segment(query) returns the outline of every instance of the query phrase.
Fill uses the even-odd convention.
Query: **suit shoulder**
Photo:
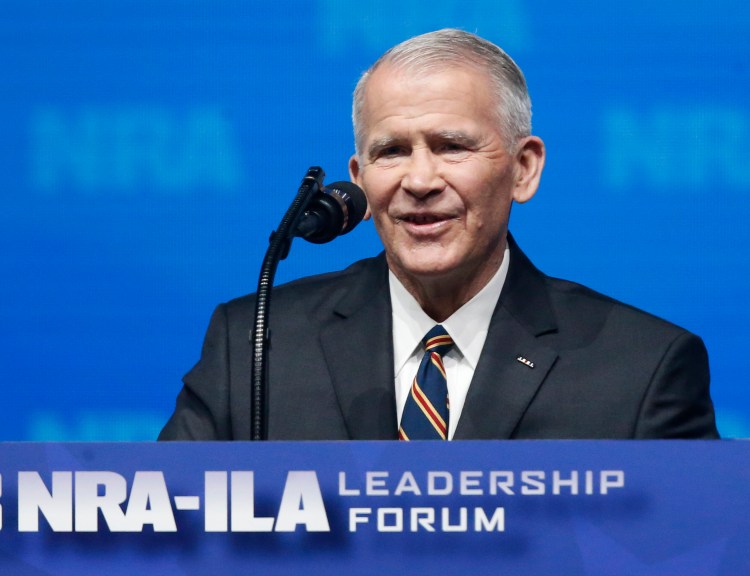
[[[321,301],[336,301],[342,298],[357,284],[362,283],[374,285],[377,278],[388,276],[383,273],[388,270],[382,254],[378,256],[357,261],[342,270],[304,277],[273,287],[272,299],[275,313],[277,309],[276,302],[282,308],[291,303],[309,308],[313,308],[320,305]],[[255,305],[255,292],[229,301],[224,305],[227,309],[229,315],[240,314],[253,314]]]
[[[695,336],[685,329],[663,318],[629,304],[620,301],[578,283],[562,279],[544,276],[544,281],[561,331],[574,331],[580,335],[592,337],[602,331],[611,331],[621,334],[630,334],[644,341],[656,339],[662,342],[674,340],[682,336]]]
[[[532,332],[538,334],[547,334],[546,338],[559,341],[560,346],[583,346],[602,337],[626,337],[642,331],[657,335],[662,342],[669,341],[689,332],[657,316],[603,294],[579,283],[546,275],[533,265],[509,234],[508,238],[512,256],[504,293],[500,295],[506,309]]]

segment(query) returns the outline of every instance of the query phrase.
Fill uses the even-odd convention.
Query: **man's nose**
[[[445,184],[441,174],[439,160],[429,149],[423,148],[418,148],[413,151],[405,167],[406,169],[402,179],[402,187],[409,193],[420,198],[442,190]]]

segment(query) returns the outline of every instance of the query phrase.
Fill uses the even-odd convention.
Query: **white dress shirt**
[[[495,275],[474,297],[441,323],[453,340],[455,345],[443,359],[446,372],[450,409],[448,439],[453,438],[471,381],[485,342],[491,318],[506,278],[511,254],[506,246],[502,263]],[[424,352],[421,340],[437,324],[424,311],[393,273],[389,271],[389,281],[393,320],[393,334],[395,389],[397,405],[397,417],[399,423],[412,384]]]

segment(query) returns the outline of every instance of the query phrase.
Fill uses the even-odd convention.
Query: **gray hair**
[[[363,112],[367,83],[373,72],[385,63],[412,72],[429,72],[443,69],[447,66],[472,66],[488,74],[497,104],[497,116],[508,147],[512,149],[517,140],[531,134],[531,103],[523,73],[513,60],[498,46],[474,34],[456,29],[443,29],[411,38],[395,46],[382,55],[360,78],[354,91],[352,117],[357,155],[361,155],[364,137]]]

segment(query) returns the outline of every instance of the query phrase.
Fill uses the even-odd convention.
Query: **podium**
[[[452,442],[79,443],[0,443],[0,575],[68,575],[339,574],[426,574],[442,571],[449,574],[588,575],[750,575],[750,442],[726,441],[486,441]]]

